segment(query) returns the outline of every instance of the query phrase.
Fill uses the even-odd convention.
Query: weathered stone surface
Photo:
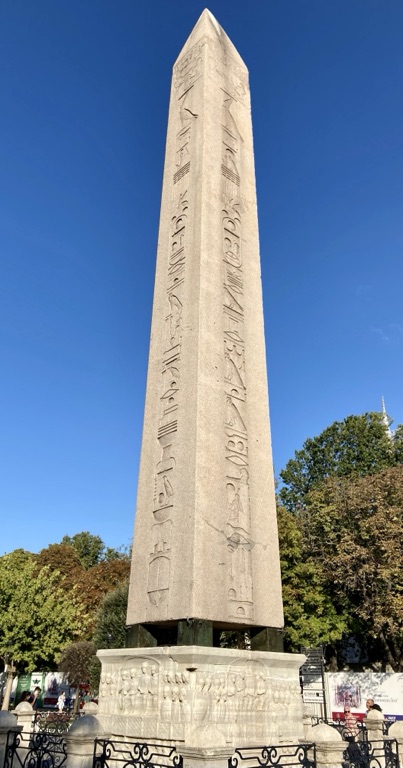
[[[98,650],[102,666],[98,719],[103,725],[105,732],[144,739],[166,740],[195,746],[197,728],[206,733],[209,744],[216,739],[216,746],[220,746],[220,738],[227,744],[239,745],[250,743],[261,744],[285,742],[294,743],[302,737],[302,704],[299,681],[299,667],[305,657],[299,655],[190,646],[175,646],[140,649]]]
[[[279,559],[269,421],[253,150],[248,72],[239,54],[212,15],[205,9],[180,54],[173,70],[161,211],[144,424],[127,623],[131,625],[185,620],[189,617],[211,621],[216,626],[254,626],[282,628],[283,621]]]

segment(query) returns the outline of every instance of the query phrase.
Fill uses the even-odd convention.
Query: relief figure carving
[[[240,136],[240,134],[234,117],[231,110],[234,100],[232,97],[224,93],[223,108],[223,112],[222,119],[224,130],[223,140],[225,141],[229,135],[234,138]],[[235,172],[238,173],[237,169]]]
[[[231,554],[231,562],[230,583],[229,596],[231,600],[239,603],[252,602],[253,598],[252,573],[251,560],[251,549],[252,543],[247,540],[246,536],[242,536],[243,541],[237,543],[233,540],[234,536],[228,540],[228,547]],[[247,616],[247,612],[244,606],[240,605],[235,607],[236,615],[241,618]]]
[[[233,530],[234,529],[238,528],[246,530],[249,526],[250,519],[249,516],[249,496],[248,485],[231,482],[227,482],[227,499],[228,521]]]
[[[172,499],[174,495],[173,487],[167,473],[157,473],[156,492],[156,502],[159,507],[164,507],[172,503]]]
[[[158,555],[151,560],[149,564],[148,585],[148,589],[147,591],[149,600],[152,605],[157,606],[167,603],[168,599],[170,571],[170,558],[166,555]]]
[[[180,340],[181,334],[181,326],[182,308],[182,304],[178,297],[174,294],[170,294],[168,298],[170,306],[169,324],[169,328],[170,340],[172,345],[176,344]]]

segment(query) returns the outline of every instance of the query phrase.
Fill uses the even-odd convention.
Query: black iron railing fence
[[[367,739],[360,741],[349,741],[344,752],[343,768],[400,768],[400,759],[397,739],[386,738],[381,740],[371,741]]]
[[[337,730],[342,734],[343,738],[349,734],[349,728],[342,719],[335,720],[322,718],[316,716],[312,716],[311,721],[313,726],[322,723],[329,725]],[[394,722],[393,720],[386,720],[388,719],[382,721],[382,729],[385,736],[388,736],[389,729]],[[360,733],[366,734],[367,730],[365,723],[360,720],[357,720],[356,725],[357,728]]]
[[[237,748],[228,762],[228,768],[254,768],[262,766],[270,768],[312,768],[316,768],[316,748],[314,743],[309,744],[308,744],[255,747]]]
[[[7,735],[4,758],[4,764],[3,768],[61,768],[67,759],[66,742],[62,736],[50,733],[38,732],[39,733],[19,732],[10,730]]]
[[[40,711],[35,712],[33,724],[33,729],[38,732],[45,732],[57,734],[66,733],[77,718],[81,716],[80,714],[74,715],[68,712],[64,713],[60,713],[55,711]]]
[[[177,752],[174,746],[165,745],[154,743],[147,743],[137,742],[126,737],[126,740],[108,739],[96,739],[94,745],[93,768],[111,768],[116,766],[116,764],[122,764],[126,767],[132,766],[136,768],[182,768],[183,764],[183,759]]]

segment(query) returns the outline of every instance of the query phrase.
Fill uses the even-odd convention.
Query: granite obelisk
[[[295,743],[302,735],[302,707],[298,669],[305,657],[277,652],[272,643],[283,624],[280,572],[269,423],[254,166],[248,76],[240,56],[212,15],[205,9],[174,66],[168,127],[143,436],[127,621],[128,629],[126,648],[97,651],[102,664],[98,715],[105,732],[182,745],[182,750],[203,749],[213,745],[222,759],[229,745]],[[216,647],[221,629],[250,629],[252,650]]]
[[[207,9],[202,14],[174,65],[168,125],[144,424],[127,623],[134,628],[145,627],[160,644],[170,637],[168,627],[178,625],[178,643],[186,642],[188,622],[198,620],[203,644],[210,644],[212,630],[225,627],[282,628],[283,619],[268,402],[253,147],[248,72],[237,50]]]

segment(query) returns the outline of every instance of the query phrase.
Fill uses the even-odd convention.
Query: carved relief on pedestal
[[[101,676],[99,712],[111,718],[108,722],[126,723],[123,729],[128,734],[131,728],[136,736],[148,735],[184,738],[187,729],[202,724],[216,724],[228,738],[247,739],[266,738],[275,743],[279,740],[290,740],[298,731],[301,720],[302,704],[297,670],[277,670],[272,668],[272,662],[248,657],[242,658],[243,651],[236,657],[210,660],[199,659],[188,668],[184,659],[179,663],[172,654],[166,655],[163,650],[156,657],[143,655],[127,657],[130,652],[127,648],[122,663],[104,663]]]
[[[158,665],[146,660],[138,659],[135,664],[121,668],[118,684],[118,690],[116,703],[118,712],[133,716],[156,716],[158,709],[159,681],[159,669]]]

